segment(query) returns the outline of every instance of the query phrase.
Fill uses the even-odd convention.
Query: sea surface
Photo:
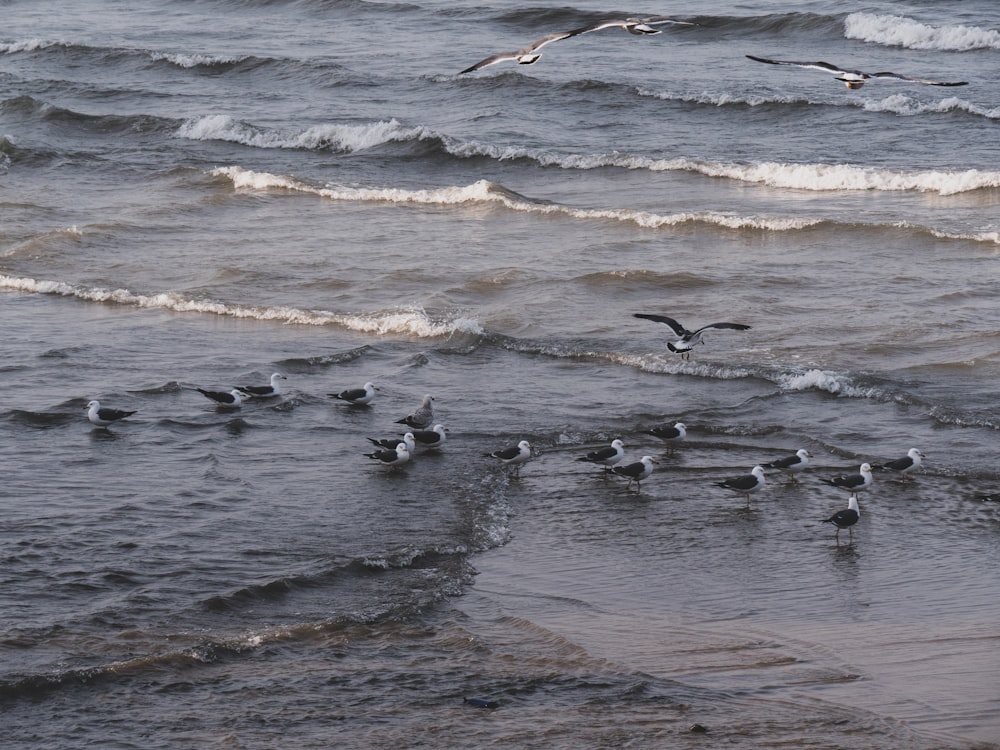
[[[1000,5],[987,0],[656,4],[326,0],[6,0],[0,4],[0,707],[4,748],[690,748],[1000,748]],[[690,22],[644,36],[610,28],[549,43],[533,66],[507,61],[462,75],[476,60],[602,19],[659,14]],[[368,438],[397,438],[426,393],[448,440],[397,468],[379,465]],[[911,477],[876,469],[856,526],[840,532],[822,520],[848,505],[849,493],[823,480],[898,458],[916,446],[926,459]],[[749,61],[746,54],[969,84],[943,87],[882,78],[851,91],[827,72]],[[715,484],[804,448],[813,458],[795,481],[769,468],[764,488],[747,499]],[[639,488],[578,458],[621,437],[626,465],[648,454],[659,463]],[[668,351],[669,327],[632,314],[670,315],[689,328],[734,321],[750,330],[710,330],[688,360]],[[196,391],[265,384],[274,371],[285,375],[282,395],[223,410]],[[89,400],[137,413],[105,429],[88,423]],[[536,455],[517,471],[487,454],[528,439]],[[369,381],[381,389],[366,408],[330,396]],[[679,421],[688,439],[672,447],[646,431]]]

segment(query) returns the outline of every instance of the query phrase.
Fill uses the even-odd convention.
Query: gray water
[[[536,65],[505,63],[458,75],[479,58],[608,16],[604,5],[236,1],[170,3],[6,2],[0,39],[0,308],[4,325],[0,427],[3,576],[0,637],[5,747],[652,747],[979,748],[1000,746],[997,379],[1000,374],[998,155],[1000,16],[992,3],[707,3],[694,8],[619,8],[623,16],[667,13],[696,24],[638,37],[613,28],[548,44]],[[376,464],[368,438],[395,438],[426,393],[448,440],[396,469]],[[902,456],[917,446],[927,459],[910,479],[877,470],[850,533],[819,521],[847,505],[848,494],[822,480]],[[745,54],[970,83],[946,88],[876,78],[853,92],[824,72],[752,62]],[[659,462],[640,489],[575,459],[620,437],[629,463],[649,454]],[[772,470],[749,502],[715,484],[802,448],[813,457],[797,483]],[[688,361],[666,351],[668,326],[631,317],[636,312],[673,316],[689,327],[730,320],[751,330],[709,330]],[[195,390],[264,384],[274,371],[286,375],[283,395],[221,410]],[[486,454],[525,439],[537,453],[517,474]],[[137,413],[105,430],[86,421],[89,400]],[[353,407],[328,395],[372,380],[381,389],[369,407]],[[672,448],[645,431],[681,420],[689,438]]]

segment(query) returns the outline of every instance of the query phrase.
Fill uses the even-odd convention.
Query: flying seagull
[[[609,446],[588,453],[584,456],[577,457],[577,460],[591,463],[603,466],[606,472],[610,470],[614,465],[620,462],[624,455],[624,445],[623,441],[615,438]]]
[[[636,313],[634,317],[667,324],[680,339],[667,343],[667,348],[672,352],[681,354],[683,359],[689,359],[691,350],[694,346],[703,343],[702,334],[706,329],[718,329],[749,330],[751,326],[741,324],[724,322],[707,325],[690,332],[674,319],[666,316],[652,314]]]
[[[799,449],[795,454],[764,464],[764,468],[771,468],[778,469],[787,473],[793,481],[797,481],[794,475],[803,470],[808,466],[811,455],[806,449]]]
[[[749,506],[750,494],[758,491],[763,488],[765,481],[764,468],[759,465],[753,468],[750,474],[747,474],[729,478],[715,483],[716,486],[724,488],[745,496]]]
[[[100,427],[106,427],[111,424],[134,414],[136,411],[127,411],[111,408],[102,408],[99,401],[95,400],[91,400],[87,405],[87,416],[90,422]]]
[[[788,65],[817,70],[835,74],[836,80],[844,82],[849,89],[859,89],[870,79],[890,79],[937,86],[961,86],[968,85],[968,82],[944,82],[906,76],[890,72],[881,72],[869,73],[858,70],[845,70],[825,62],[802,62],[778,60],[746,55],[750,59],[763,63],[778,65]]]
[[[637,492],[641,491],[641,482],[649,477],[653,470],[653,464],[657,462],[649,455],[643,456],[640,461],[628,464],[624,466],[615,466],[610,470],[617,475],[622,476],[628,479],[626,490],[630,488],[633,481],[637,484]]]
[[[354,405],[367,405],[372,401],[375,395],[375,391],[380,390],[370,382],[366,382],[363,387],[357,388],[347,389],[335,394],[328,394],[334,398],[346,401]]]
[[[412,434],[417,444],[425,448],[439,448],[445,443],[446,437],[446,428],[441,424],[435,424],[433,428],[429,430],[414,430]]]
[[[849,502],[848,508],[836,512],[830,517],[821,521],[825,523],[833,523],[837,528],[835,536],[839,545],[839,531],[844,528],[848,528],[852,540],[854,531],[850,528],[859,521],[860,515],[858,501],[856,495],[851,495]]]
[[[652,16],[643,18],[612,19],[599,21],[590,25],[573,30],[569,34],[574,36],[610,28],[621,28],[631,34],[638,35],[652,35],[661,33],[660,29],[654,28],[654,26],[666,24],[683,25],[696,25],[689,22],[677,21],[665,16]]]
[[[858,492],[863,491],[869,488],[872,482],[872,475],[870,463],[862,463],[859,468],[859,473],[843,475],[828,479],[822,480],[827,484],[847,490],[851,492],[852,496],[856,496]]]
[[[904,477],[921,466],[924,455],[918,448],[911,448],[904,457],[886,463],[876,467],[883,470],[890,470],[898,473]]]
[[[542,47],[552,42],[564,39],[573,35],[573,32],[558,32],[547,35],[516,51],[499,53],[492,55],[461,71],[460,74],[470,73],[487,66],[508,60],[512,60],[523,65],[531,64],[537,61],[542,55],[536,51]]]
[[[244,395],[239,389],[232,389],[230,392],[206,390],[201,388],[196,389],[206,397],[215,402],[220,406],[232,408],[241,408],[242,402]]]
[[[425,395],[423,399],[422,404],[407,416],[395,422],[398,424],[404,424],[414,429],[422,430],[428,428],[434,421],[432,403],[434,399],[431,395]]]
[[[263,398],[279,396],[281,394],[280,381],[288,378],[280,373],[273,373],[270,378],[270,384],[266,386],[251,386],[241,387],[240,390],[251,397]]]
[[[522,440],[515,446],[494,451],[484,455],[491,457],[500,459],[504,466],[514,466],[515,470],[515,475],[519,477],[520,465],[529,460],[532,456],[532,449],[528,441]]]
[[[407,462],[410,458],[410,453],[406,443],[401,441],[394,449],[386,449],[378,450],[368,454],[363,454],[367,457],[377,461],[386,466],[396,466]]]

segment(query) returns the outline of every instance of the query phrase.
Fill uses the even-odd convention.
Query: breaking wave
[[[981,49],[1000,49],[1000,31],[972,26],[958,25],[935,27],[901,16],[860,12],[848,14],[844,23],[844,37],[890,46],[897,46],[911,49],[961,51]]]
[[[482,329],[478,321],[460,314],[432,315],[422,308],[414,307],[368,313],[345,314],[319,310],[305,310],[288,306],[253,306],[229,304],[215,301],[190,299],[174,292],[164,292],[146,295],[123,289],[89,288],[56,281],[37,280],[0,275],[0,289],[15,291],[71,297],[87,301],[168,310],[176,312],[192,312],[247,319],[313,326],[334,325],[351,331],[385,336],[398,335],[414,336],[420,338],[438,338],[461,334],[482,334]]]

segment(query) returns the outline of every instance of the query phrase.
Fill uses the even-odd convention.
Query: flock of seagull
[[[418,449],[437,450],[445,444],[447,431],[444,425],[435,422],[432,396],[428,394],[412,412],[395,422],[409,429],[399,438],[366,438],[376,449],[363,455],[383,466],[393,467],[408,463]],[[820,521],[835,524],[838,544],[840,530],[847,528],[853,540],[852,526],[860,519],[857,494],[868,489],[873,481],[873,468],[895,472],[904,478],[921,466],[924,455],[918,448],[911,448],[905,457],[879,465],[863,462],[857,472],[824,479],[824,483],[850,492],[849,506]],[[641,491],[641,483],[652,475],[657,460],[647,454],[638,461],[622,464],[625,453],[623,441],[616,437],[609,446],[589,452],[576,460],[600,466],[608,473],[626,478],[626,492],[635,484],[637,493]],[[809,465],[810,452],[800,448],[792,455],[754,466],[748,474],[730,477],[714,483],[716,486],[744,496],[749,507],[750,496],[765,487],[765,469],[776,469],[788,475],[792,481]],[[750,330],[750,325],[727,322],[709,324],[691,331],[673,318],[660,314],[635,313],[634,317],[667,325],[677,338],[667,342],[667,350],[689,360],[693,347],[704,343],[703,332],[710,329],[729,330]],[[270,399],[282,395],[281,382],[287,379],[282,373],[273,373],[267,385],[240,386],[227,391],[194,388],[221,409],[230,410],[239,409],[247,399]],[[535,451],[527,440],[520,440],[516,445],[485,453],[484,457],[499,459],[503,467],[510,467],[514,476],[519,476],[521,466],[535,456]],[[99,427],[105,428],[137,412],[100,406],[100,401],[92,400],[86,406],[89,421]],[[379,389],[371,381],[362,386],[327,395],[353,406],[369,406]],[[685,440],[688,428],[681,422],[656,426],[644,432],[672,446]]]
[[[492,54],[459,72],[461,76],[501,62],[512,61],[522,65],[534,64],[542,56],[539,49],[554,42],[610,28],[621,28],[631,34],[639,36],[653,35],[661,33],[660,25],[697,26],[692,22],[675,20],[665,16],[650,16],[643,18],[634,18],[602,20],[573,30],[548,34],[517,50]],[[886,79],[937,86],[962,86],[969,84],[965,81],[953,82],[932,80],[904,75],[886,71],[869,73],[864,71],[843,68],[823,61],[809,62],[778,60],[750,55],[745,55],[749,59],[766,64],[791,66],[833,74],[836,80],[843,82],[850,90],[860,89],[867,81],[875,79]]]

